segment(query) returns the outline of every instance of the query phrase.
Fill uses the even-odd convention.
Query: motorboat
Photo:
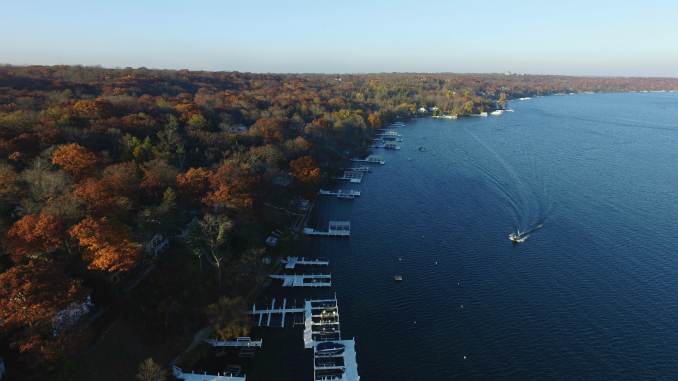
[[[529,237],[529,234],[521,233],[518,228],[517,233],[512,233],[509,235],[509,239],[514,243],[518,243],[523,242]]]
[[[343,344],[330,341],[322,342],[316,345],[316,354],[329,355],[338,355],[343,353],[345,349],[345,345]]]

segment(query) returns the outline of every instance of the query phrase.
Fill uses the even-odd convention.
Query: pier
[[[338,190],[337,192],[327,191],[325,191],[321,189],[319,192],[320,195],[331,195],[336,196],[340,199],[353,199],[356,197],[360,197],[361,193],[360,191],[349,190],[347,191]]]
[[[270,309],[262,310],[257,310],[255,305],[251,311],[244,312],[253,315],[259,315],[259,325],[263,326],[264,316],[268,315],[267,322],[271,320],[271,314],[283,314],[282,323],[279,327],[284,327],[284,317],[286,313],[293,313],[303,319],[304,329],[303,339],[305,348],[313,348],[314,354],[314,380],[318,381],[327,380],[345,380],[356,381],[360,379],[358,374],[354,339],[348,340],[342,340],[340,334],[338,306],[336,297],[333,299],[306,300],[303,308],[285,308],[286,299],[283,300],[283,307],[278,309],[272,308],[276,305],[274,299]],[[317,345],[325,342],[331,342],[343,346],[343,350],[332,353],[319,353]]]
[[[350,160],[354,162],[358,162],[377,163],[383,165],[385,164],[385,160],[384,160],[382,155],[370,155],[365,158],[366,159],[355,158]]]
[[[343,176],[332,177],[335,179],[342,180],[348,180],[352,183],[361,183],[363,177],[364,171],[345,171],[343,175]]]
[[[396,143],[395,141],[386,141],[382,144],[374,144],[369,147],[373,148],[377,148],[394,149],[398,150],[400,148]]]
[[[240,337],[235,341],[220,341],[213,339],[205,339],[204,342],[214,347],[262,347],[262,340],[253,340],[249,337]]]
[[[271,308],[263,310],[257,310],[254,304],[251,311],[244,311],[244,313],[254,315],[259,315],[258,324],[255,320],[256,326],[280,327],[284,327],[285,315],[289,313],[301,313],[305,312],[305,308],[286,308],[287,303],[287,299],[283,299],[283,303],[282,308],[275,308],[275,299],[272,300]],[[282,315],[280,320],[276,319],[272,321],[275,323],[279,322],[281,323],[275,325],[271,325],[272,317],[273,314],[278,314]],[[265,315],[267,315],[265,320]]]
[[[319,259],[311,260],[306,260],[303,256],[299,261],[298,257],[292,257],[288,256],[286,260],[284,259],[280,261],[284,264],[286,264],[285,269],[293,269],[297,265],[322,265],[326,266],[329,265],[329,261]]]
[[[239,371],[231,372],[224,372],[222,376],[222,374],[213,375],[203,374],[185,373],[179,368],[175,366],[173,369],[173,373],[174,377],[178,379],[182,379],[186,381],[246,381],[246,376],[239,376]]]
[[[384,137],[388,136],[397,137],[402,137],[402,135],[397,133],[397,131],[387,131],[380,133],[376,134],[376,136]]]
[[[314,229],[308,228],[304,228],[303,231],[306,235],[334,236],[339,236],[346,237],[350,236],[350,221],[329,221],[329,231],[319,231]]]
[[[271,278],[283,280],[283,287],[331,287],[331,274],[318,274],[304,275],[306,274],[298,275],[269,275]]]

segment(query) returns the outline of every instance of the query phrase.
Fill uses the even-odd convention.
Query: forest
[[[117,320],[135,321],[147,328],[148,343],[167,347],[169,361],[181,353],[186,338],[208,324],[221,339],[248,333],[248,323],[231,313],[256,298],[267,272],[274,269],[261,260],[295,253],[294,215],[274,211],[292,208],[302,200],[314,202],[318,188],[352,157],[368,153],[372,133],[401,118],[412,118],[422,106],[461,116],[502,108],[513,99],[529,96],[585,92],[678,91],[678,78],[577,77],[533,75],[426,73],[336,74],[271,74],[67,66],[4,66],[0,68],[0,353],[15,379],[79,379],[92,376],[82,361]],[[275,249],[263,245],[272,228],[284,233]],[[126,378],[134,377],[138,360]],[[169,335],[181,338],[168,343]]]

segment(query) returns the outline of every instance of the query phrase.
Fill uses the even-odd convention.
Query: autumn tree
[[[68,232],[71,236],[79,241],[80,246],[85,248],[83,259],[90,261],[88,268],[108,271],[123,270],[127,270],[133,267],[141,257],[141,248],[132,241],[133,237],[131,229],[127,226],[117,221],[107,219],[107,217],[103,217],[99,219],[89,217],[78,224],[70,228]]]
[[[290,163],[290,174],[293,180],[293,186],[297,194],[307,199],[311,200],[315,197],[316,189],[321,179],[321,170],[316,161],[316,160],[309,156],[305,156],[291,162]]]
[[[286,154],[288,161],[292,160],[297,159],[303,156],[315,156],[317,153],[315,148],[312,143],[300,136],[293,140],[289,140],[285,142],[285,146]]]
[[[12,204],[18,202],[20,197],[21,188],[19,187],[18,176],[11,166],[0,162],[0,203]]]
[[[110,101],[100,98],[93,100],[83,100],[76,102],[71,109],[66,112],[69,117],[85,120],[98,119],[105,119],[109,117],[113,110],[113,105]]]
[[[221,297],[218,302],[208,306],[205,311],[213,331],[220,341],[234,340],[239,337],[249,336],[252,324],[250,317],[242,312],[247,308],[245,300],[241,297],[231,298]]]
[[[375,113],[375,114],[370,115],[368,118],[368,122],[372,129],[374,130],[378,130],[382,128],[382,122],[380,116],[380,115]]]
[[[305,132],[310,135],[321,135],[325,133],[331,129],[331,124],[323,118],[317,118],[319,119],[314,119],[311,123],[306,126]]]
[[[90,291],[82,286],[82,281],[67,277],[61,268],[55,262],[35,260],[26,265],[12,268],[0,275],[0,315],[2,319],[0,326],[0,336],[9,338],[10,346],[18,349],[27,363],[34,365],[43,360],[55,360],[67,354],[81,343],[78,339],[78,330],[70,326],[59,330],[59,334],[55,335],[55,325],[61,323],[59,312],[67,309],[71,306],[85,303]]]
[[[281,143],[284,139],[283,133],[286,128],[286,120],[279,118],[263,118],[256,121],[254,125],[251,127],[250,131],[259,135],[263,138],[265,144],[276,144]]]
[[[93,178],[89,178],[75,185],[75,193],[76,197],[87,205],[87,211],[96,216],[100,216],[109,214],[116,215],[121,215],[133,209],[137,201],[139,181],[136,175],[136,169],[133,163],[123,163],[107,167],[104,172],[104,176],[100,179]]]
[[[74,176],[77,181],[91,175],[96,171],[100,164],[100,159],[91,151],[74,143],[70,145],[62,147],[53,154],[52,162],[55,164],[61,165],[64,170]]]
[[[155,159],[144,164],[140,167],[143,173],[143,176],[139,186],[142,191],[149,195],[158,195],[169,187],[173,185],[178,175],[178,170],[173,166],[163,160]]]
[[[214,210],[220,212],[224,212],[234,217],[253,212],[258,190],[261,185],[261,177],[250,169],[237,169],[227,166],[223,166],[210,176],[210,188],[211,190],[203,200],[204,203]]]
[[[205,169],[205,168],[200,167],[198,168],[190,168],[186,173],[177,175],[176,182],[179,196],[186,202],[195,206],[206,196],[210,186],[210,180],[212,175],[211,171]]]
[[[42,214],[27,215],[15,222],[2,239],[2,243],[4,247],[10,254],[13,261],[20,261],[23,257],[32,256],[36,256],[49,251],[52,251],[60,246],[66,238],[65,230],[63,226],[60,218]]]
[[[21,197],[21,189],[19,185],[18,176],[11,166],[0,162],[0,235],[11,221],[11,213],[15,206],[19,201]]]

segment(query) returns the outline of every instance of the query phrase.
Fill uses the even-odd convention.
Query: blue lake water
[[[529,379],[678,379],[678,93],[638,93],[634,94],[590,94],[544,97],[510,103],[515,113],[455,120],[415,119],[399,130],[403,137],[400,151],[376,151],[386,157],[386,165],[376,165],[359,185],[342,184],[336,188],[360,190],[363,196],[352,202],[325,196],[317,206],[316,228],[325,230],[329,220],[351,220],[350,239],[314,237],[300,255],[329,258],[333,288],[338,297],[343,339],[355,337],[359,372],[364,380],[406,379],[431,380],[464,379],[524,380]],[[512,244],[507,236],[518,227],[523,231],[538,227],[524,243]],[[402,282],[393,281],[396,274],[404,276]]]

